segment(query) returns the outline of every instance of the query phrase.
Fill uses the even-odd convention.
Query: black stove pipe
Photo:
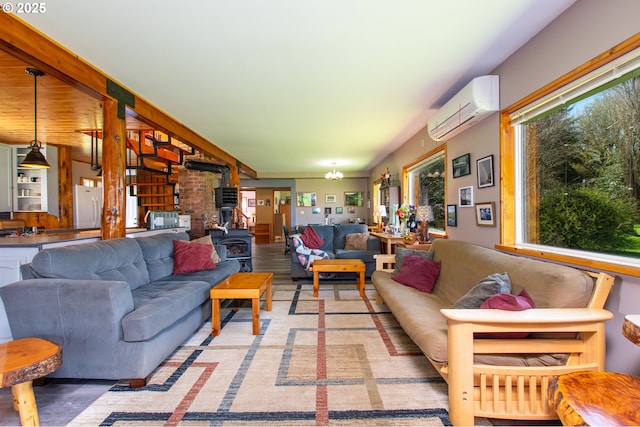
[[[184,167],[188,169],[220,173],[222,173],[221,186],[226,187],[231,186],[230,172],[230,168],[226,165],[222,165],[206,162],[193,160],[189,160],[184,162]]]

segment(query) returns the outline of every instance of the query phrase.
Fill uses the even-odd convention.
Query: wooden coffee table
[[[273,273],[267,272],[248,272],[244,273],[236,273],[219,283],[209,291],[212,302],[212,336],[218,336],[220,332],[220,299],[252,299],[252,329],[253,335],[258,335],[260,330],[259,314],[260,308],[260,298],[266,291],[266,311],[271,311],[272,307],[272,285]]]
[[[321,259],[314,261],[311,268],[313,272],[314,297],[318,297],[319,281],[319,273],[326,273],[353,272],[359,273],[357,283],[361,298],[365,296],[364,293],[365,275],[366,267],[363,261],[359,259]]]
[[[19,413],[21,426],[40,426],[37,408],[32,386],[33,380],[41,378],[57,370],[62,363],[62,350],[60,346],[50,341],[38,338],[24,338],[0,344],[0,387],[7,387],[11,385],[14,407]]]

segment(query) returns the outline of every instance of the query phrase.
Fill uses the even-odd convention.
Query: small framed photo
[[[452,160],[452,164],[453,178],[456,178],[472,174],[471,173],[470,164],[470,155],[471,154],[467,153]]]
[[[473,205],[473,186],[469,186],[465,187],[460,187],[459,190],[459,203],[460,207],[472,207]]]
[[[336,207],[336,212],[334,213],[339,214],[343,214],[343,207]]]
[[[326,194],[325,197],[325,202],[328,203],[335,203],[337,199],[335,194]]]
[[[256,205],[256,199],[248,199],[248,207],[255,207]]]
[[[324,210],[324,214],[326,215],[330,215],[332,211],[332,208],[330,207],[325,207]]]
[[[483,203],[478,203],[475,205],[476,211],[476,224],[479,226],[496,227],[495,214],[495,202],[485,202]]]
[[[457,226],[457,205],[453,204],[449,204],[451,205],[447,205],[447,225],[450,226]]]
[[[477,160],[477,174],[478,188],[490,187],[495,185],[494,178],[493,155],[490,155],[481,159]]]
[[[257,205],[260,206],[264,206],[265,204],[264,200],[262,199],[260,199],[257,201]]]
[[[313,207],[312,210],[312,214],[318,214],[318,216],[321,212],[319,207]]]

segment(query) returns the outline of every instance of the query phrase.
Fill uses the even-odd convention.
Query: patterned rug
[[[262,303],[260,335],[251,335],[251,304],[242,304],[239,310],[233,310],[230,301],[225,301],[221,310],[222,328],[219,336],[212,337],[208,322],[155,371],[146,387],[131,390],[124,382],[114,386],[79,415],[70,425],[157,425],[176,426],[221,425],[450,425],[447,409],[447,386],[418,349],[399,327],[385,306],[375,304],[373,286],[366,284],[366,298],[360,298],[353,282],[321,283],[319,298],[313,298],[313,284],[302,282],[273,286],[273,311],[266,312]]]

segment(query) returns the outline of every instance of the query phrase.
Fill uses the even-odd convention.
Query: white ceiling
[[[46,3],[45,14],[18,16],[257,171],[259,177],[319,176],[330,170],[333,161],[346,176],[361,176],[427,124],[428,116],[474,77],[489,73],[576,0],[148,0],[58,0]]]

